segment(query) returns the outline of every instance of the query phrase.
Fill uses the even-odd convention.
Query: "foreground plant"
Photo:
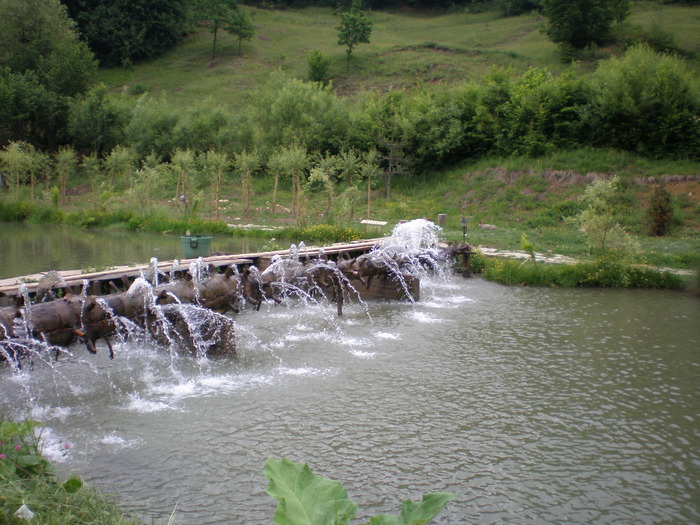
[[[285,458],[279,461],[268,457],[264,470],[265,476],[270,480],[267,493],[279,501],[274,520],[275,525],[341,525],[349,523],[355,516],[359,508],[357,504],[348,498],[344,487],[337,481],[313,474],[308,464],[295,463]],[[442,509],[446,503],[454,499],[455,495],[447,493],[432,493],[424,495],[421,502],[404,501],[399,515],[381,515],[370,518],[369,525],[423,525],[429,523]]]
[[[131,524],[136,522],[127,520],[114,504],[106,500],[97,493],[83,486],[83,482],[76,476],[62,482],[58,481],[55,468],[41,454],[40,439],[35,430],[41,424],[32,420],[17,422],[0,418],[0,523],[19,524],[30,521],[40,523],[76,523]],[[70,449],[67,443],[64,447],[66,452]]]

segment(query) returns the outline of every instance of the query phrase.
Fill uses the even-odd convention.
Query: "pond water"
[[[95,357],[80,348],[52,365],[40,363],[30,372],[0,367],[0,413],[21,417],[29,415],[45,423],[45,452],[65,472],[78,472],[89,484],[115,496],[123,506],[147,520],[166,520],[175,507],[175,524],[272,523],[277,502],[267,495],[263,467],[267,456],[308,463],[316,473],[341,481],[360,508],[359,519],[382,513],[397,513],[402,499],[420,499],[424,492],[447,491],[458,495],[436,519],[435,523],[700,523],[700,301],[681,294],[655,291],[554,289],[507,287],[480,280],[448,276],[423,279],[420,302],[376,302],[347,305],[341,318],[329,304],[264,304],[260,311],[245,310],[236,316],[238,357],[209,361],[170,354],[166,349],[135,343],[116,344],[116,357],[110,361],[103,346]]]
[[[153,256],[163,261],[183,258],[181,235],[161,234],[105,230],[88,230],[67,226],[26,224],[22,223],[0,223],[0,279],[8,278],[53,270],[70,270],[102,268],[130,264],[147,264]],[[249,253],[257,250],[270,239],[213,236],[211,250],[229,253]]]

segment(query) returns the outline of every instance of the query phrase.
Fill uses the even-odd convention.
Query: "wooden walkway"
[[[75,293],[80,293],[86,280],[91,283],[90,293],[99,295],[104,284],[132,282],[144,272],[150,270],[150,263],[145,264],[114,267],[107,270],[90,273],[83,273],[79,270],[55,270],[65,283],[53,288],[56,289],[65,289]],[[205,265],[212,264],[218,268],[222,269],[232,265],[237,265],[240,269],[247,266],[256,265],[260,270],[264,269],[275,255],[289,256],[290,249],[275,251],[240,254],[214,255],[203,258]],[[374,247],[382,243],[386,238],[375,238],[343,243],[336,243],[326,247],[310,246],[299,252],[299,257],[316,258],[322,250],[330,259],[336,258],[339,254],[347,254],[352,257],[371,251]],[[6,305],[17,295],[21,286],[26,285],[27,292],[31,295],[36,292],[39,280],[49,272],[45,272],[0,280],[0,306]],[[158,261],[158,271],[167,273],[173,270],[174,261]],[[188,270],[191,262],[197,259],[184,259],[179,261],[179,270]]]

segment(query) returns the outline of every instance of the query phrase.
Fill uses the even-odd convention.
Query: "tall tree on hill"
[[[624,13],[618,0],[543,0],[544,12],[548,19],[546,27],[546,33],[553,42],[568,45],[576,49],[582,49],[592,44],[605,42],[609,37],[612,24],[616,21],[621,22],[620,18]]]
[[[241,55],[241,45],[243,40],[250,40],[254,34],[254,29],[250,13],[246,10],[240,8],[236,10],[231,18],[224,27],[225,30],[234,36],[238,38],[238,54]]]
[[[188,0],[62,0],[72,18],[78,25],[81,34],[97,57],[102,65],[128,65],[131,61],[153,58],[160,55],[177,44],[186,33]]]
[[[79,41],[72,21],[68,18],[64,6],[57,0],[0,0],[0,91],[2,103],[0,107],[0,144],[14,140],[28,141],[37,146],[53,149],[62,141],[68,118],[68,109],[73,98],[87,91],[94,79],[97,67],[95,60],[87,45]]]
[[[194,0],[193,15],[193,20],[197,26],[208,28],[213,34],[212,59],[216,54],[217,37],[220,28],[230,33],[239,38],[239,55],[241,41],[251,39],[254,33],[252,22],[249,15],[240,8],[241,0]]]
[[[372,31],[372,24],[367,15],[362,9],[362,4],[361,0],[353,0],[351,11],[340,12],[341,21],[340,25],[335,28],[338,30],[338,45],[343,45],[347,46],[346,52],[347,56],[347,68],[349,68],[350,60],[353,49],[356,45],[363,43],[370,43],[369,39]]]

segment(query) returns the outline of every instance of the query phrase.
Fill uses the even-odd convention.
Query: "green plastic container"
[[[181,236],[182,243],[183,255],[185,259],[189,259],[208,256],[211,250],[211,243],[212,237],[210,236],[194,235]]]

